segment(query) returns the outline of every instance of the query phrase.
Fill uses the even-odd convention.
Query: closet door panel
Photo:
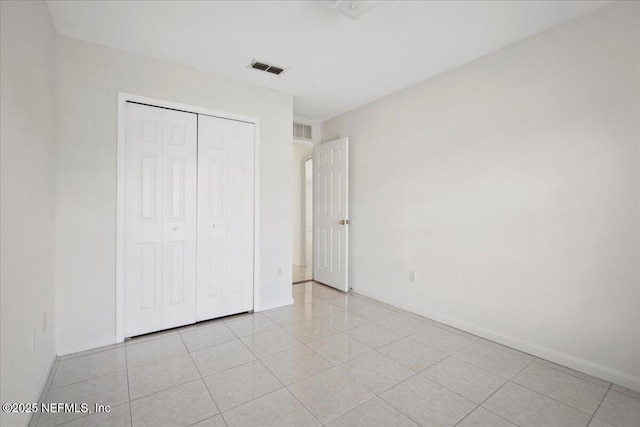
[[[196,252],[196,191],[197,115],[127,102],[125,173],[125,204],[124,208],[125,248],[125,336],[133,336],[195,322]]]
[[[225,119],[199,115],[198,172],[198,275],[197,320],[203,320],[223,316],[253,309],[253,167],[254,125]]]
[[[230,147],[228,154],[229,162],[229,196],[228,201],[229,219],[228,226],[229,240],[228,244],[229,260],[229,291],[228,298],[230,306],[235,307],[239,311],[245,311],[253,308],[254,222],[254,124],[235,121],[229,121]]]
[[[163,161],[163,253],[162,257],[163,273],[163,291],[162,328],[165,329],[195,322],[196,302],[196,240],[197,136],[197,115],[164,109],[163,114],[163,146],[164,150]]]
[[[162,110],[155,108],[128,103],[127,108],[125,169],[126,176],[124,216],[125,224],[125,335],[130,336],[160,329],[162,322],[162,175],[163,168]]]

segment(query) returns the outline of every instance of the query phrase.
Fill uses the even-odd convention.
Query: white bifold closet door
[[[126,127],[125,194],[124,214],[125,244],[125,336],[132,336],[195,322],[196,287],[197,121],[197,115],[183,112],[131,103],[127,103]]]
[[[254,257],[254,167],[255,133],[254,124],[199,114],[198,133],[198,162],[197,291],[197,320],[203,320],[253,310]]]

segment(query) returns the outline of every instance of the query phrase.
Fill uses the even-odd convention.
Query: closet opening
[[[130,94],[120,93],[118,99],[118,151],[116,256],[116,342],[122,342],[125,338],[259,309],[260,291],[258,284],[259,262],[258,192],[259,184],[259,123],[256,118],[232,114]]]

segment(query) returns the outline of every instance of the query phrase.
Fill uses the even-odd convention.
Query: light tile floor
[[[312,280],[313,277],[312,272],[311,264],[309,263],[305,266],[292,265],[292,283],[298,283]]]
[[[559,426],[621,427],[640,426],[640,393],[635,392],[355,294],[345,294],[313,282],[293,286],[294,305],[260,313],[239,315],[136,338],[125,343],[62,357],[55,362],[42,401],[88,403],[91,409],[95,403],[112,406],[110,413],[80,413],[36,414],[30,425],[37,426],[256,426],[399,426],[468,427]]]

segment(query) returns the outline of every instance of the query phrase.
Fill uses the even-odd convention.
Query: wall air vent
[[[283,68],[261,62],[260,61],[252,60],[249,66],[251,68],[258,70],[267,72],[272,74],[279,75],[285,71],[285,69]]]
[[[307,124],[297,123],[293,122],[293,137],[297,139],[312,140],[312,126]]]

